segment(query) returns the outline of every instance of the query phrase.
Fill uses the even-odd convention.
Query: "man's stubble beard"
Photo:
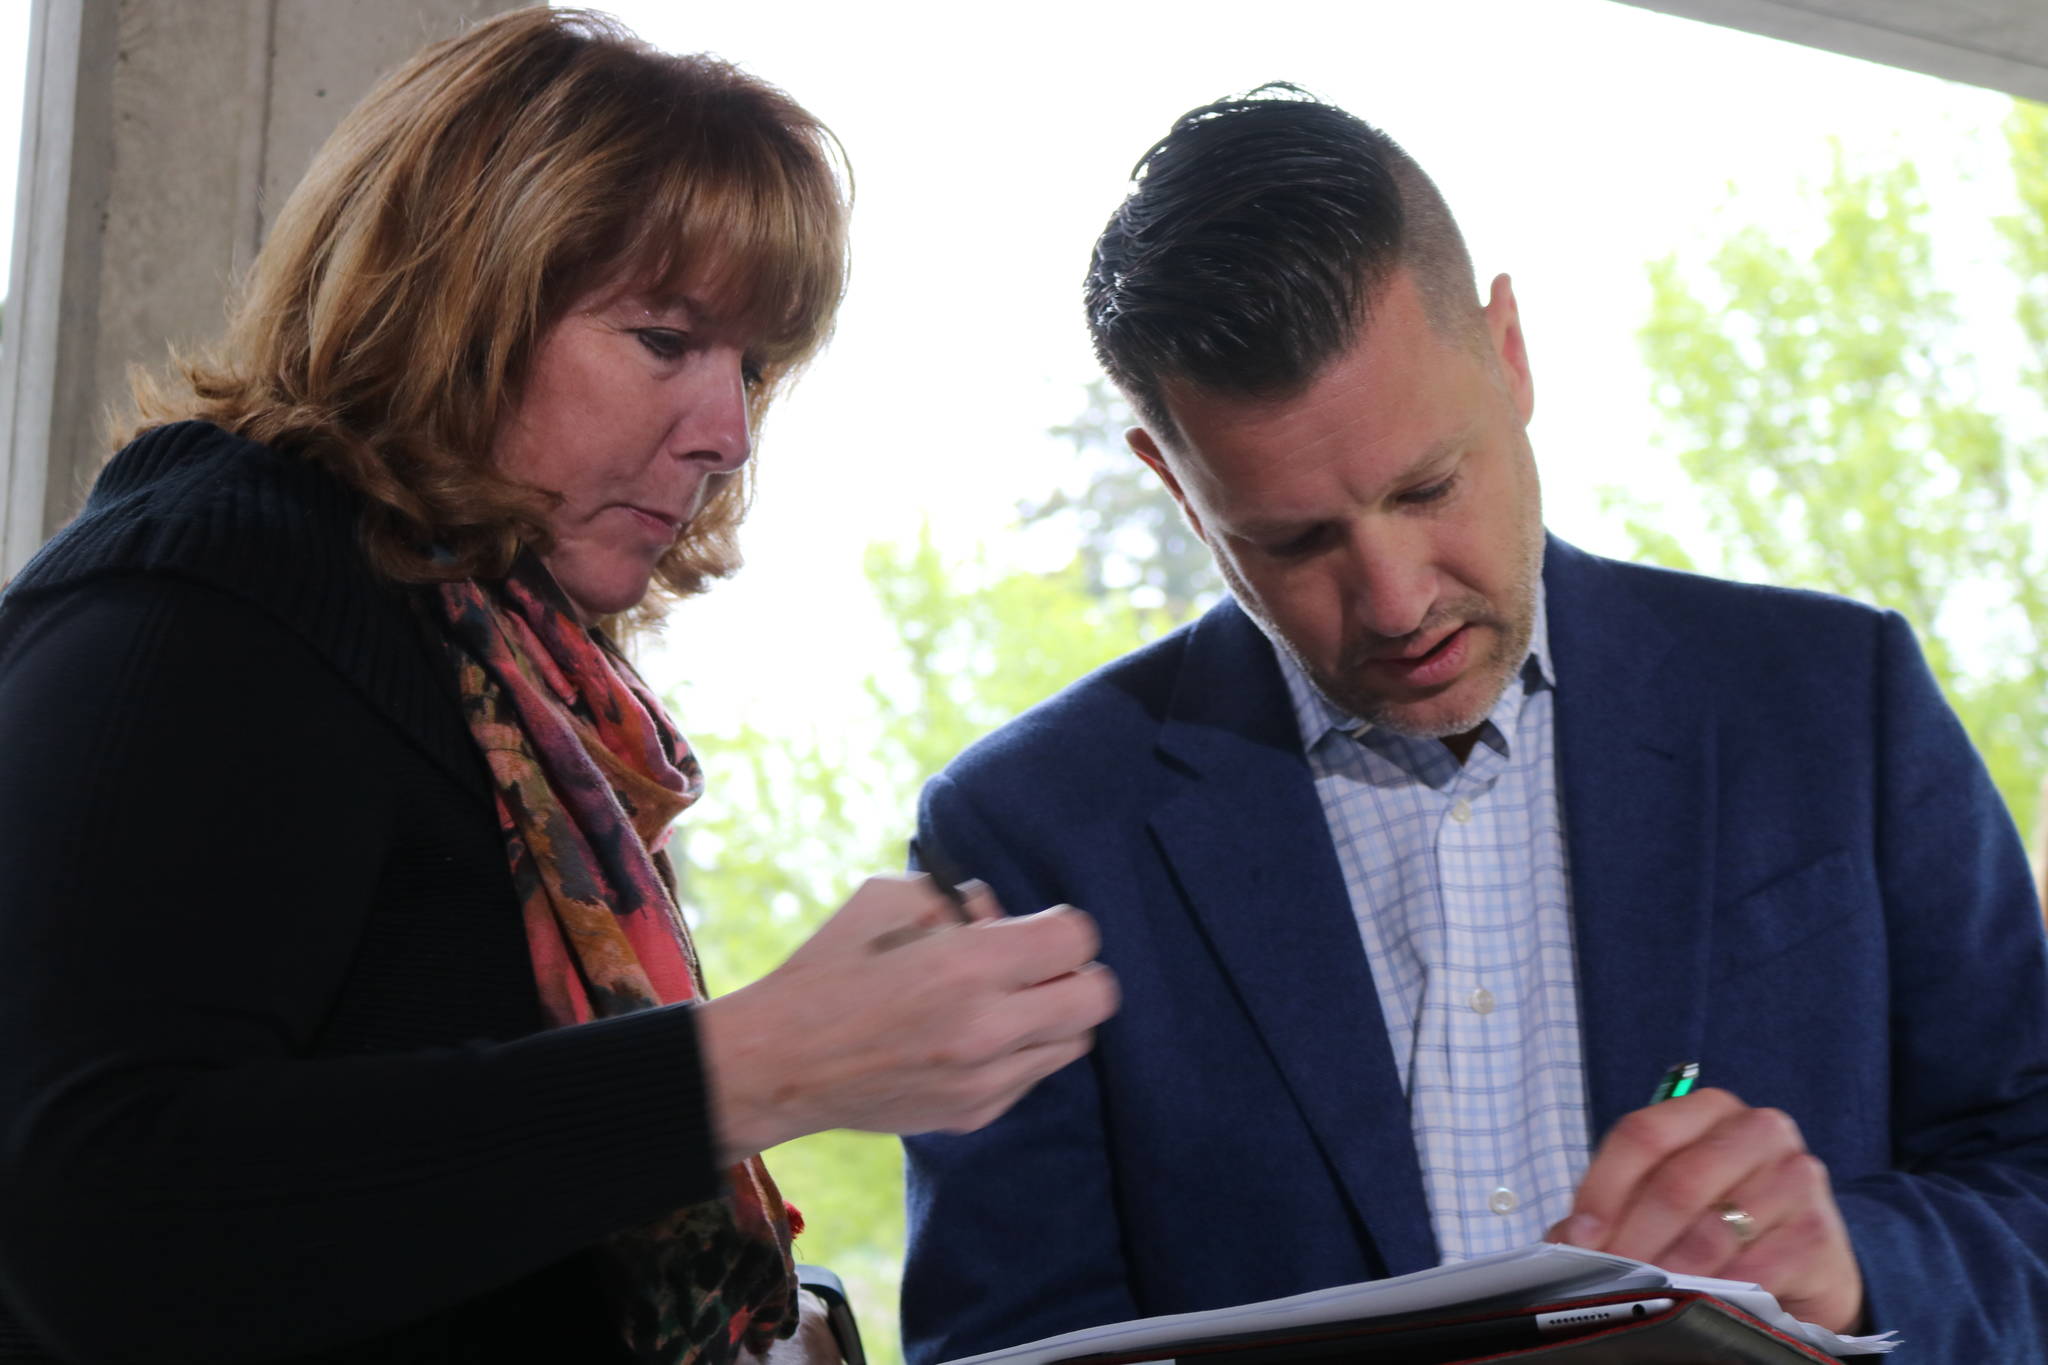
[[[1342,711],[1366,724],[1414,739],[1442,739],[1471,732],[1485,721],[1528,654],[1533,632],[1536,586],[1540,578],[1544,552],[1544,537],[1539,514],[1533,521],[1510,592],[1514,598],[1504,613],[1477,593],[1440,606],[1405,640],[1434,633],[1450,621],[1493,628],[1493,649],[1482,662],[1468,668],[1460,683],[1481,669],[1490,675],[1481,697],[1464,711],[1423,724],[1403,717],[1397,708],[1414,707],[1417,703],[1394,703],[1343,676],[1352,673],[1367,659],[1398,651],[1400,642],[1379,638],[1346,641],[1337,678],[1312,665],[1262,608],[1226,557],[1211,553],[1233,596],[1277,649],[1284,650],[1324,697]]]

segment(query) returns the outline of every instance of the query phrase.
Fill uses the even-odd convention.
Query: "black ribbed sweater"
[[[149,432],[109,464],[83,513],[0,597],[0,1360],[510,1362],[592,1365],[619,1359],[580,1248],[717,1189],[691,1012],[679,1006],[568,1030],[544,1031],[484,768],[407,593],[376,580],[358,546],[356,497],[309,463],[189,422]]]

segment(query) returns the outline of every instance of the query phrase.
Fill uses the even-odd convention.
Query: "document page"
[[[1673,1288],[1719,1297],[1780,1332],[1827,1354],[1842,1357],[1890,1352],[1894,1343],[1890,1333],[1872,1337],[1845,1337],[1790,1317],[1769,1292],[1753,1284],[1675,1274],[1629,1258],[1552,1243],[1542,1243],[1386,1279],[1337,1287],[1235,1307],[1145,1319],[1090,1328],[956,1361],[948,1365],[1045,1365],[1089,1355],[1136,1352],[1221,1337],[1454,1309],[1508,1309],[1597,1294]]]

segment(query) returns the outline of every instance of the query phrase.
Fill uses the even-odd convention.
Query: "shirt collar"
[[[1274,648],[1293,705],[1304,753],[1310,753],[1332,730],[1348,735],[1361,735],[1372,727],[1341,709],[1319,691],[1288,649]],[[1542,687],[1555,688],[1556,683],[1550,655],[1547,628],[1547,593],[1540,576],[1535,585],[1530,645],[1520,675],[1521,688],[1509,686],[1501,700],[1519,702],[1521,697]]]

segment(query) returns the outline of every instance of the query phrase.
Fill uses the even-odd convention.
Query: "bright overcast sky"
[[[930,518],[948,550],[1015,559],[1014,505],[1042,495],[1073,466],[1046,428],[1073,417],[1094,370],[1078,306],[1078,285],[1093,238],[1122,192],[1131,163],[1185,108],[1271,79],[1290,79],[1386,128],[1434,175],[1466,229],[1481,278],[1512,273],[1531,347],[1539,401],[1533,430],[1552,528],[1591,549],[1623,552],[1626,543],[1598,513],[1597,486],[1630,481],[1673,495],[1670,459],[1649,452],[1651,421],[1634,337],[1647,308],[1644,262],[1725,232],[1729,184],[1740,190],[1737,217],[1783,220],[1800,181],[1826,175],[1831,134],[1872,158],[1912,154],[1954,210],[1945,238],[1958,262],[1994,255],[1979,188],[1950,181],[1978,166],[1995,189],[2004,159],[1995,128],[2008,101],[1978,90],[1599,0],[1347,0],[1335,4],[1060,3],[994,8],[953,5],[618,5],[616,12],[662,47],[714,51],[785,87],[838,131],[857,176],[853,283],[835,345],[765,432],[747,569],[682,615],[689,703],[718,723],[742,697],[771,729],[846,694],[863,673],[875,619],[860,578],[860,549],[875,539],[911,537]]]
[[[857,176],[853,281],[835,344],[765,429],[746,570],[673,618],[674,645],[648,661],[660,684],[681,687],[685,728],[721,727],[744,715],[775,729],[841,711],[872,667],[880,624],[861,578],[861,551],[873,540],[911,538],[928,518],[948,552],[1016,563],[1025,551],[1010,530],[1018,500],[1041,497],[1074,470],[1066,445],[1044,432],[1075,414],[1094,371],[1076,299],[1088,250],[1138,155],[1187,107],[1272,79],[1292,80],[1386,128],[1435,176],[1466,230],[1481,277],[1514,275],[1537,378],[1536,445],[1552,529],[1596,551],[1627,548],[1597,510],[1596,487],[1621,481],[1682,502],[1667,458],[1655,455],[1635,334],[1647,309],[1646,260],[1713,241],[1736,221],[1784,222],[1799,181],[1825,176],[1832,134],[1858,159],[1913,156],[1943,208],[1943,244],[1959,277],[1997,256],[1986,222],[2002,175],[2002,96],[1599,0],[1350,0],[1333,3],[1043,3],[1000,7],[792,1],[748,6],[620,0],[612,9],[658,46],[716,52],[786,88],[839,133]],[[22,3],[0,4],[0,76],[19,70]],[[1733,219],[1717,211],[1738,190]]]

